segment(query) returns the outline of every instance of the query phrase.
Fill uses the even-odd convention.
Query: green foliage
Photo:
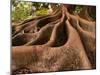
[[[15,6],[12,6],[12,20],[15,21],[19,21],[20,20],[21,21],[29,17],[31,13],[31,3],[21,2],[19,3]]]
[[[43,8],[39,10],[38,10],[35,12],[33,13],[37,16],[46,15],[48,13],[48,9],[47,8]]]
[[[74,13],[79,14],[82,9],[81,6],[76,6],[75,9],[75,11],[73,11]]]
[[[12,21],[15,22],[20,22],[26,19],[34,17],[43,15],[48,14],[48,4],[47,3],[43,3],[31,2],[20,1],[12,0]],[[35,10],[31,9],[34,8],[33,7],[37,9]]]

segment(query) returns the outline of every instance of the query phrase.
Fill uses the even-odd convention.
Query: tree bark
[[[91,14],[86,10],[88,8],[83,6],[84,12],[77,15],[75,15],[71,13],[72,9],[71,10],[72,6],[74,11],[75,6],[61,5],[55,9],[52,14],[47,15],[35,18],[25,21],[22,23],[16,26],[13,26],[12,29],[14,29],[12,33],[12,74],[32,73],[43,72],[65,71],[72,70],[76,70],[91,69],[95,69],[96,67],[96,36],[95,31],[96,27],[96,23],[91,16],[86,16]],[[91,7],[88,7],[89,11],[93,10],[95,7]]]

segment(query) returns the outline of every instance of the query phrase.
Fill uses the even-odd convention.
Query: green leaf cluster
[[[34,17],[48,14],[48,8],[49,10],[48,5],[48,3],[41,3],[33,2],[19,1],[13,0],[12,3],[12,16],[11,14],[12,18],[12,21],[15,22],[20,22],[27,19]],[[31,9],[34,7],[37,9],[35,10]]]

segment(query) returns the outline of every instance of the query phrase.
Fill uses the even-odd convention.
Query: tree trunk
[[[72,6],[74,11],[75,6],[63,5],[61,5],[55,9],[52,14],[42,16],[25,21],[22,23],[16,26],[13,26],[12,30],[12,74],[32,73],[43,72],[63,71],[73,70],[94,69],[96,68],[96,40],[95,31],[96,23],[91,16],[85,16],[89,14],[90,14],[86,9],[88,8],[83,6],[84,11],[81,15],[81,11],[79,15],[73,15],[71,11],[72,11],[71,7],[72,9]],[[90,9],[93,10],[94,10],[95,7],[94,7]],[[84,15],[82,17],[82,14],[86,14]],[[89,7],[88,7],[89,9],[91,8]]]

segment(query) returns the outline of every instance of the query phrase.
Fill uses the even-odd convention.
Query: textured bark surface
[[[60,5],[59,7],[55,7],[55,9],[52,14],[47,15],[38,17],[28,20],[27,20],[22,23],[18,25],[12,25],[12,74],[32,73],[45,72],[63,71],[74,70],[95,69],[96,67],[96,36],[95,32],[96,26],[96,21],[90,16],[94,14],[95,14],[93,10],[95,10],[95,6],[89,6],[83,7],[82,14],[81,11],[79,15],[76,15],[73,13],[72,12],[75,6],[65,5]]]

